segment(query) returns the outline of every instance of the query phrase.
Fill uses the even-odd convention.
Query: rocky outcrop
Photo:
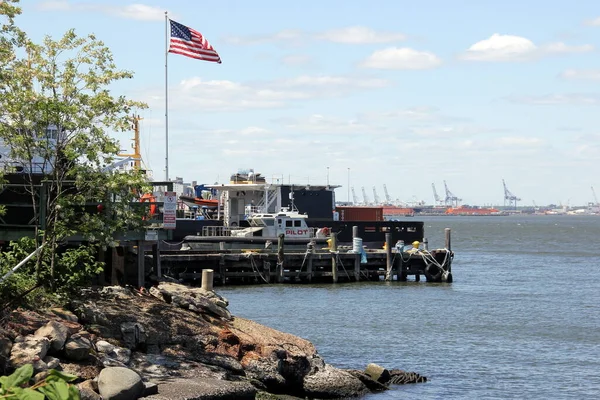
[[[0,350],[10,348],[10,359],[13,367],[31,361],[39,371],[49,368],[58,368],[81,377],[78,384],[83,398],[134,399],[143,396],[150,399],[241,399],[268,398],[268,393],[303,398],[337,399],[360,396],[366,393],[386,390],[390,382],[399,383],[420,382],[426,379],[417,374],[391,370],[372,364],[364,371],[342,370],[326,363],[309,341],[230,314],[227,300],[213,292],[171,283],[161,283],[147,292],[119,287],[86,290],[83,296],[73,301],[68,310],[54,311],[39,318],[29,311],[19,311],[25,316],[23,325],[13,323],[6,331],[11,343],[2,345]],[[45,356],[50,348],[55,357]],[[61,321],[60,315],[68,317]]]

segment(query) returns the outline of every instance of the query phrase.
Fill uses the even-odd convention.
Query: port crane
[[[354,187],[351,187],[351,189],[353,200],[353,205],[357,205],[359,203],[357,195],[356,195]]]
[[[387,189],[386,184],[383,184],[384,193],[387,206],[388,205],[392,205],[392,200],[389,194]]]
[[[432,183],[432,186],[434,198],[434,204],[437,205],[442,205],[444,204],[444,200],[441,199],[438,194],[436,190],[435,185],[436,184]]]
[[[508,202],[509,209],[512,209],[517,210],[517,201],[521,201],[521,199],[516,196],[508,189],[504,179],[502,179],[504,190],[504,205],[506,208]]]
[[[374,200],[375,205],[380,205],[381,203],[380,199],[377,193],[376,188],[374,185],[372,189],[373,190]]]
[[[596,193],[593,186],[591,186],[591,189],[594,201],[594,205],[596,206],[600,206],[600,202],[598,200],[598,196],[597,198]]]
[[[368,205],[369,203],[364,186],[362,187],[361,187],[364,203],[364,205]]]
[[[448,188],[446,181],[444,179],[445,197],[444,202],[446,206],[451,206],[458,207],[458,203],[463,200],[454,195]]]

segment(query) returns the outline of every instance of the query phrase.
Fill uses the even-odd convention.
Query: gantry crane
[[[387,206],[388,205],[392,205],[392,200],[389,194],[387,189],[386,184],[383,184],[384,193]]]
[[[594,206],[600,206],[600,202],[598,200],[598,196],[597,198],[596,193],[593,186],[591,186],[591,188],[593,196],[594,202]]]
[[[368,205],[369,203],[364,186],[362,187],[361,187],[364,203],[364,205]]]
[[[516,196],[511,192],[508,189],[504,179],[502,179],[504,190],[504,206],[506,207],[508,201],[508,205],[509,209],[512,209],[517,210],[517,201],[521,201],[521,199]]]
[[[454,207],[458,207],[458,203],[463,200],[454,195],[448,188],[446,181],[444,179],[445,197],[444,202],[446,206]]]
[[[373,191],[374,199],[374,203],[375,205],[379,205],[381,204],[380,199],[377,193],[376,188],[374,185],[372,189]]]
[[[357,205],[359,203],[357,195],[356,195],[354,187],[351,187],[351,189],[353,200],[353,205]]]
[[[133,159],[134,167],[139,170],[141,167],[142,160],[140,148],[140,141],[139,122],[142,118],[139,116],[134,115],[132,118],[133,122],[132,126],[134,133],[133,143],[132,147],[134,151],[130,154],[122,153],[117,154],[118,157],[130,157]]]
[[[444,204],[444,200],[441,199],[438,194],[436,190],[435,185],[436,184],[432,183],[432,186],[434,198],[434,204],[437,205],[442,205]]]

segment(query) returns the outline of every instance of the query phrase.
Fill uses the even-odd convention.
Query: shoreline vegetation
[[[149,290],[115,286],[85,288],[63,308],[52,308],[46,311],[19,309],[6,312],[2,317],[0,333],[0,361],[4,374],[26,364],[32,364],[35,373],[31,383],[43,381],[52,369],[77,377],[72,383],[76,385],[83,399],[130,399],[145,398],[159,400],[209,399],[342,399],[387,390],[390,385],[425,382],[426,378],[417,373],[388,369],[369,363],[363,371],[339,369],[325,362],[309,341],[230,314],[227,300],[214,292],[165,281],[156,283]]]

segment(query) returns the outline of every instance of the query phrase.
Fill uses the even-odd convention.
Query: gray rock
[[[67,341],[64,347],[65,355],[69,360],[78,361],[82,361],[88,359],[93,346],[90,340],[86,337],[79,334],[73,334]]]
[[[115,346],[115,348],[111,351],[105,354],[109,357],[116,360],[124,364],[128,364],[130,360],[131,356],[131,350],[126,348]]]
[[[123,322],[120,327],[122,338],[128,348],[133,349],[137,348],[141,344],[146,344],[146,337],[145,328],[140,323],[134,322]]]
[[[109,343],[109,342],[102,340],[100,340],[96,342],[96,347],[97,351],[105,353],[109,353],[114,350],[116,346]]]
[[[98,377],[98,389],[100,394],[104,400],[131,400],[139,398],[143,394],[144,386],[141,377],[134,371],[130,369],[121,367],[110,367],[102,370]]]
[[[75,307],[74,311],[77,316],[82,323],[89,324],[97,324],[103,326],[110,325],[109,321],[105,314],[101,311],[95,306],[89,303],[78,302],[74,302]]]
[[[39,337],[47,337],[50,341],[50,351],[55,353],[61,350],[65,343],[68,337],[68,328],[64,325],[58,322],[54,321],[50,321],[45,325],[39,328],[34,334],[34,336]]]
[[[159,393],[158,390],[158,386],[156,383],[148,382],[144,382],[144,389],[142,395],[143,397],[154,395]]]
[[[51,356],[47,356],[42,360],[47,364],[47,368],[50,369],[57,369],[60,365],[60,360],[57,358]]]
[[[313,398],[338,398],[357,397],[368,393],[367,387],[357,378],[347,372],[333,367],[327,364],[324,368],[320,369],[305,377],[304,382],[304,390],[307,396]]]
[[[206,378],[196,378],[194,379],[175,379],[163,384],[158,385],[159,394],[149,396],[144,399],[159,400],[180,400],[203,399],[238,400],[254,400],[257,392],[255,388],[248,382],[235,382]]]
[[[46,355],[50,346],[50,340],[44,337],[36,337],[32,335],[28,335],[18,342],[14,343],[11,349],[10,364],[14,369],[25,364],[33,364],[42,360]]]
[[[53,308],[49,310],[54,314],[62,319],[67,320],[73,322],[78,322],[78,319],[76,315],[70,311],[66,310],[62,308]]]
[[[86,380],[86,381],[79,383],[77,386],[80,392],[80,396],[81,400],[102,400],[102,398],[97,392],[97,383],[92,380]]]

